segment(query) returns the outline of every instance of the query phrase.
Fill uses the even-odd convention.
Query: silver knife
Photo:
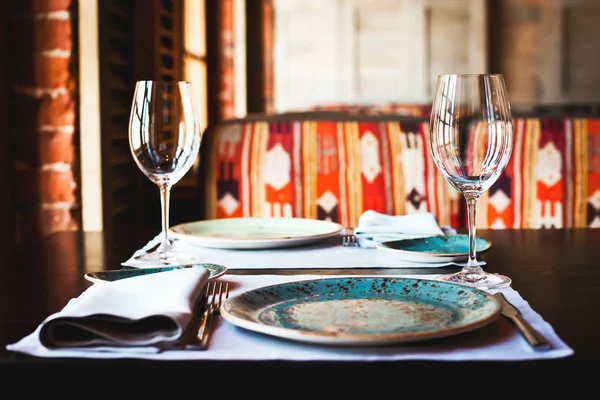
[[[493,295],[501,303],[501,314],[511,319],[530,345],[536,350],[548,350],[552,348],[551,344],[543,335],[536,330],[526,321],[522,317],[518,309],[515,308],[504,296],[501,292],[498,292]]]

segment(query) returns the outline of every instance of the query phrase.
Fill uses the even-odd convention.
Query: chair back
[[[458,229],[467,227],[464,198],[445,181],[433,163],[427,138],[428,118],[396,115],[359,115],[335,112],[311,112],[263,116],[255,116],[222,122],[206,131],[201,148],[199,175],[200,196],[203,218],[209,219],[247,216],[302,217],[334,221],[347,226],[356,226],[361,213],[370,209],[387,214],[400,215],[421,211],[433,212],[440,225],[448,225]],[[514,147],[508,166],[497,182],[480,197],[477,210],[477,228],[482,229],[520,229],[600,227],[600,118],[570,117],[532,117],[520,116],[514,119]]]
[[[255,117],[227,121],[207,130],[202,144],[200,169],[204,214],[208,219],[246,216],[301,217],[333,221],[348,226],[356,226],[360,214],[369,209],[389,214],[399,215],[422,211],[433,212],[441,225],[458,225],[462,219],[460,213],[462,198],[444,179],[434,165],[429,151],[427,137],[428,119],[400,116],[361,116],[338,113],[320,113],[316,112]]]

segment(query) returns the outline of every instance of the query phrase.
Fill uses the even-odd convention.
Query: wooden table
[[[19,246],[12,258],[0,265],[0,378],[15,374],[29,376],[50,371],[62,371],[70,376],[102,374],[159,373],[165,377],[181,374],[215,374],[224,378],[233,374],[249,379],[257,379],[298,376],[311,377],[312,382],[331,380],[331,370],[349,379],[353,377],[372,378],[392,373],[404,379],[414,379],[435,374],[450,381],[471,373],[490,375],[498,373],[511,380],[528,379],[529,374],[544,373],[546,380],[588,376],[589,368],[600,359],[600,229],[562,230],[513,230],[479,231],[478,235],[492,241],[492,248],[480,257],[489,263],[486,269],[511,276],[515,290],[553,327],[557,333],[575,352],[574,356],[562,359],[519,362],[445,362],[418,361],[342,363],[320,362],[299,363],[285,362],[221,362],[209,361],[163,362],[132,360],[64,360],[35,358],[12,354],[5,350],[6,344],[15,342],[33,331],[45,317],[60,310],[70,299],[76,297],[91,284],[83,278],[85,272],[104,269],[118,269],[123,261],[155,234],[138,232],[125,235],[109,245],[104,244],[100,233],[56,233],[35,246]],[[326,274],[358,272],[368,274],[414,274],[415,269],[324,270],[319,272]],[[249,274],[257,271],[229,270],[230,274]],[[452,272],[456,269],[436,269],[436,273]],[[303,271],[283,270],[279,273],[294,273]],[[432,272],[424,268],[423,273]]]

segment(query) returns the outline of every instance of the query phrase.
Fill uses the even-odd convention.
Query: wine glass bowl
[[[505,169],[511,156],[513,143],[513,131],[512,116],[503,76],[498,74],[467,74],[463,75],[440,75],[437,81],[431,115],[429,138],[431,154],[435,164],[449,184],[463,195],[467,204],[469,232],[469,256],[466,264],[461,271],[455,274],[440,277],[440,279],[477,287],[496,288],[510,285],[511,281],[509,277],[485,272],[477,260],[475,243],[476,233],[476,207],[479,197],[493,185]]]
[[[189,171],[197,157],[201,141],[201,131],[198,112],[191,82],[169,81],[137,81],[135,88],[129,123],[129,143],[132,156],[140,170],[154,183],[159,187],[161,196],[161,243],[155,251],[135,257],[140,261],[146,261],[151,264],[170,265],[188,264],[200,261],[195,255],[187,255],[175,251],[169,237],[169,208],[171,187],[179,181]]]

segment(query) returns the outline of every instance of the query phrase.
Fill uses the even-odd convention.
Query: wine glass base
[[[134,259],[141,262],[156,265],[182,265],[193,264],[202,262],[200,258],[194,255],[186,254],[178,252],[172,251],[161,252],[155,251],[156,252],[147,253],[137,256]]]
[[[495,289],[507,287],[511,285],[512,281],[509,277],[503,275],[492,273],[470,274],[468,275],[461,271],[454,274],[439,276],[436,280],[460,284],[481,289]]]

